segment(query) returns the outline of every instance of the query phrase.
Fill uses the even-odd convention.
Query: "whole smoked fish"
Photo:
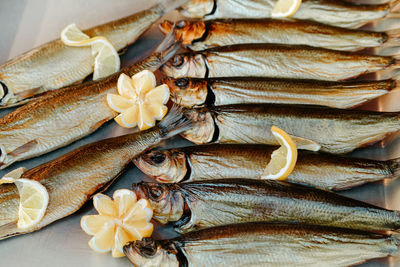
[[[355,51],[367,48],[390,47],[396,47],[400,45],[400,32],[396,30],[385,32],[376,32],[361,30],[356,30],[340,28],[309,21],[298,21],[266,19],[232,19],[230,20],[194,21],[183,20],[177,23],[175,29],[177,35],[182,37],[183,43],[188,48],[194,51],[198,51],[216,47],[238,44],[257,43],[268,43],[292,45],[305,45],[345,51]],[[167,20],[160,24],[160,29],[167,35],[170,31],[174,24],[173,22]]]
[[[72,47],[64,45],[59,38],[25,53],[11,60],[0,66],[0,107],[8,107],[18,105],[30,100],[35,97],[44,92],[61,88],[81,81],[93,72],[94,64],[94,58],[90,47]],[[90,37],[101,36],[106,37],[113,45],[117,51],[121,50],[134,42],[159,19],[166,13],[188,1],[184,0],[158,0],[158,3],[151,8],[118,20],[113,21],[82,31]]]
[[[240,44],[235,45],[220,47],[199,51],[195,53],[191,52],[177,55],[165,64],[162,69],[166,75],[176,78],[181,77],[206,78],[225,77],[239,77],[243,76],[280,78],[291,79],[309,79],[331,81],[342,81],[357,77],[364,74],[374,73],[385,70],[393,70],[399,68],[399,62],[395,57],[370,55],[355,52],[339,51],[325,49],[306,46],[290,45],[262,44]]]
[[[342,82],[331,82],[311,80],[276,79],[256,77],[238,77],[216,78],[201,79],[195,78],[180,78],[176,79],[168,77],[164,79],[164,83],[168,84],[171,91],[171,98],[174,102],[189,108],[207,104],[216,106],[236,104],[264,103],[287,104],[297,104],[320,105],[329,107],[346,109],[356,107],[376,98],[387,94],[398,87],[398,82],[395,80]]]
[[[49,194],[49,202],[44,218],[30,230],[21,230],[17,228],[19,204],[19,195],[15,184],[6,184],[0,185],[0,239],[6,238],[38,230],[77,211],[88,200],[96,193],[105,189],[119,176],[132,160],[146,150],[156,145],[162,141],[188,128],[190,124],[178,109],[173,108],[165,118],[155,127],[145,131],[103,140],[78,148],[54,160],[24,172],[21,177],[40,182],[47,190]]]
[[[139,198],[148,199],[154,211],[153,218],[163,224],[173,222],[174,228],[177,232],[182,233],[205,228],[236,223],[259,222],[292,222],[344,228],[357,230],[378,231],[396,230],[400,228],[400,212],[385,209],[323,190],[272,180],[228,179],[204,181],[176,184],[166,184],[141,182],[133,185],[133,189]]]
[[[317,267],[321,266],[328,267],[342,267],[353,266],[374,258],[382,258],[390,255],[397,256],[398,252],[399,240],[392,235],[376,234],[365,232],[344,230],[335,228],[283,223],[278,224],[268,223],[250,223],[246,224],[222,226],[189,233],[173,239],[161,240],[155,240],[148,238],[138,241],[131,242],[124,247],[124,252],[135,267],[161,266],[170,267],[184,266],[193,267],[219,267],[230,266],[234,267],[251,266],[279,266],[284,267],[288,266]]]
[[[246,179],[260,179],[266,166],[270,162],[272,153],[279,147],[260,145],[223,144],[207,145],[193,146],[164,150],[152,150],[135,159],[136,166],[147,175],[162,183],[173,183],[199,181],[233,178]],[[330,154],[299,150],[296,166],[286,181],[307,185],[326,190],[344,190],[367,183],[400,177],[400,160],[394,160],[380,161],[339,156]]]
[[[49,92],[31,102],[0,118],[0,170],[15,162],[38,156],[69,144],[86,136],[95,131],[106,122],[115,117],[117,113],[108,107],[106,97],[108,93],[116,93],[118,78],[122,72],[130,76],[147,69],[153,71],[157,69],[179,49],[180,44],[175,42],[175,36],[168,36],[155,52],[147,58],[131,66],[127,67],[120,72],[98,81],[94,81],[72,86]]]
[[[346,110],[320,107],[316,106],[261,104],[245,104],[240,105],[233,105],[201,108],[188,110],[186,114],[195,121],[195,126],[181,135],[195,144],[204,144],[214,142],[219,143],[280,145],[270,131],[272,126],[279,127],[293,136],[311,140],[321,145],[321,151],[336,154],[344,154],[384,139],[387,136],[400,131],[400,113],[390,112],[379,112],[355,110]]]
[[[303,20],[310,20],[330,25],[346,28],[358,28],[368,23],[373,22],[380,21],[386,18],[396,18],[399,2],[398,0],[391,1],[385,4],[377,5],[358,5],[340,0],[303,0],[299,9],[291,18]],[[239,0],[192,0],[181,7],[181,12],[185,17],[210,19],[241,18],[271,18],[271,14],[274,6],[278,0],[249,0],[245,1]]]

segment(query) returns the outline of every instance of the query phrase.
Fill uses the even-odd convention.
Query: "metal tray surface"
[[[86,28],[131,14],[149,7],[156,1],[130,0],[84,0],[0,0],[0,28],[2,35],[0,39],[0,64],[32,48],[58,37],[61,30],[67,25],[74,22],[82,28]],[[80,211],[41,230],[31,234],[0,241],[0,266],[36,267],[59,266],[82,266],[111,267],[130,266],[130,262],[125,258],[113,259],[110,254],[99,254],[92,251],[87,244],[90,238],[80,229],[80,220],[83,215],[96,213],[90,200]],[[365,185],[354,189],[343,192],[341,194],[387,208],[400,210],[400,179]],[[43,156],[15,164],[5,170],[0,171],[0,177],[12,170],[19,167],[31,168],[56,158],[78,147],[95,141],[128,133],[132,131],[121,128],[115,122],[108,122],[95,133],[70,145]],[[132,45],[122,57],[122,65],[126,66],[149,54],[161,42],[162,34],[154,27]],[[400,138],[395,136],[390,139],[368,148],[353,152],[354,156],[384,160],[400,157]],[[391,111],[400,110],[400,93],[395,91],[384,97],[373,101],[362,107],[366,109]],[[133,165],[105,192],[110,196],[116,189],[125,188],[131,188],[131,184],[147,178]],[[391,257],[370,261],[360,266],[400,266],[400,259]],[[156,226],[155,237],[160,238],[177,236],[169,227],[160,227]],[[168,147],[175,147],[189,145],[188,141],[176,137],[162,145]],[[13,110],[13,109],[0,110],[0,118]],[[167,17],[174,20],[178,18],[178,13],[173,12]]]

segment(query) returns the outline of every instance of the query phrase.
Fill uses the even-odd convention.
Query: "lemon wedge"
[[[75,24],[71,24],[66,27],[61,33],[61,39],[63,43],[69,46],[79,47],[86,46],[92,46],[92,55],[95,56],[94,63],[94,68],[93,79],[97,80],[101,78],[106,77],[120,70],[120,59],[118,53],[109,40],[104,37],[100,36],[95,37],[91,38],[87,35],[82,32]]]
[[[296,144],[288,134],[275,126],[271,127],[271,131],[274,136],[278,141],[281,147],[273,152],[271,156],[271,160],[266,167],[262,176],[261,175],[261,179],[265,179],[284,180],[290,175],[294,168],[297,160],[297,151]]]
[[[49,195],[46,188],[42,184],[37,181],[28,179],[20,178],[26,170],[25,168],[18,168],[5,175],[1,180],[0,178],[0,184],[14,183],[18,190],[20,198],[19,208],[18,213],[18,220],[17,225],[18,229],[25,230],[34,227],[38,223],[39,223],[45,214],[48,205],[49,199]]]
[[[153,215],[153,211],[148,200],[142,199],[138,201],[134,192],[126,189],[116,190],[113,196],[113,200],[107,196],[102,194],[97,194],[93,199],[95,209],[98,211],[99,215],[90,215],[82,217],[81,222],[81,227],[86,234],[94,236],[89,242],[89,246],[95,251],[101,253],[111,252],[113,257],[121,257],[125,256],[123,252],[123,247],[126,243],[137,240],[140,240],[145,237],[150,237],[153,231],[153,226],[150,222]]]
[[[110,108],[121,114],[114,119],[119,125],[125,128],[130,128],[138,126],[139,130],[145,130],[155,126],[155,122],[162,119],[167,114],[168,108],[164,105],[168,102],[170,95],[170,91],[168,86],[164,84],[156,87],[156,79],[154,75],[151,71],[145,70],[136,74],[131,78],[125,74],[121,74],[118,80],[118,94],[107,94],[107,102]]]
[[[301,0],[278,0],[274,7],[272,11],[271,17],[274,18],[287,18],[293,16],[298,10],[299,9],[302,2]]]
[[[19,214],[19,219],[17,225],[18,229],[28,229],[36,225],[42,219],[45,214],[48,204],[49,200],[49,196],[47,191],[45,187],[37,181],[26,179],[21,178],[16,180],[15,183],[18,189],[20,197],[20,202],[18,216]]]

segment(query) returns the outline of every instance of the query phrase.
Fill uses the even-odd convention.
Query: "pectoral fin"
[[[296,144],[297,148],[297,149],[313,151],[319,151],[321,147],[321,145],[312,140],[290,135],[290,136]]]
[[[7,154],[13,157],[15,157],[21,154],[25,153],[29,151],[37,145],[39,143],[35,140],[32,140],[17,148],[13,151]]]

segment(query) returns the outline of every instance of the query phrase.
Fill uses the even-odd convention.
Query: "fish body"
[[[25,53],[11,60],[0,66],[0,107],[7,107],[21,104],[44,92],[61,88],[81,81],[93,72],[94,68],[94,58],[91,47],[71,47],[63,44],[61,40],[57,39]],[[134,42],[159,19],[163,16],[166,11],[172,10],[183,1],[171,0],[163,0],[151,8],[121,19],[117,20],[82,31],[90,37],[103,36],[110,41],[117,51],[121,50]]]
[[[171,91],[171,97],[174,102],[189,108],[207,104],[216,106],[236,104],[266,103],[285,104],[298,104],[319,105],[345,109],[355,107],[388,93],[397,87],[397,81],[393,80],[371,81],[341,82],[331,82],[312,80],[300,80],[278,79],[251,77],[231,77],[229,78],[211,78],[207,79],[187,78],[167,78],[163,81],[167,83]]]
[[[398,1],[391,1],[390,3],[379,5],[357,5],[338,0],[306,0],[301,3],[299,10],[290,18],[302,20],[310,20],[330,25],[346,28],[358,28],[370,22],[377,21],[390,17],[394,15],[392,10],[398,9]],[[243,18],[271,18],[271,14],[277,0],[251,0],[247,1],[235,0],[193,0],[181,7],[181,12],[184,16],[193,18],[216,19]]]
[[[196,126],[181,135],[196,144],[204,144],[214,142],[219,143],[279,145],[270,130],[272,126],[279,127],[291,135],[311,140],[321,145],[321,151],[336,154],[344,154],[384,139],[387,136],[400,130],[400,113],[336,109],[312,106],[264,104],[248,104],[244,105],[232,105],[188,110],[187,115],[195,121]]]
[[[357,77],[364,74],[373,73],[384,70],[397,68],[398,63],[395,58],[388,56],[376,56],[353,52],[337,51],[306,46],[265,44],[241,44],[214,48],[193,53],[190,52],[177,55],[163,66],[163,70],[166,75],[176,78],[181,77],[206,78],[225,77],[234,77],[249,76],[294,79],[309,79],[331,81],[341,81]]]
[[[185,20],[178,22],[175,30],[179,36],[183,36],[183,42],[189,50],[198,51],[216,47],[238,44],[259,43],[268,43],[292,45],[305,45],[326,48],[336,50],[353,51],[384,46],[398,46],[399,42],[398,31],[382,32],[374,32],[362,30],[358,30],[346,29],[308,21],[298,21],[271,19],[232,19],[228,20],[194,21]],[[164,33],[169,33],[174,23],[170,21],[165,21],[159,25],[161,29]]]
[[[47,190],[49,194],[49,203],[45,215],[39,223],[29,230],[21,230],[17,228],[19,201],[18,190],[14,184],[0,185],[0,239],[6,238],[38,230],[57,220],[65,217],[75,212],[96,193],[107,188],[123,171],[133,159],[146,150],[187,127],[187,122],[183,115],[179,113],[174,108],[158,126],[145,131],[103,140],[78,148],[54,160],[24,172],[21,177],[40,182]]]
[[[356,231],[349,231],[341,229],[292,224],[253,223],[217,227],[189,233],[173,239],[161,240],[156,241],[150,238],[129,243],[124,248],[124,252],[135,267],[143,267],[158,266],[162,267],[185,266],[207,267],[212,266],[218,267],[229,266],[311,266],[352,266],[370,259],[384,257],[390,255],[397,255],[399,241],[395,236]]]
[[[158,68],[179,49],[179,45],[171,35],[160,45],[158,50],[147,58],[112,75],[103,79],[63,88],[49,92],[31,102],[0,118],[0,168],[4,168],[15,162],[38,156],[69,144],[95,131],[106,122],[115,117],[117,113],[108,107],[106,97],[108,93],[117,93],[117,84],[120,73],[124,73],[131,76],[145,69],[154,71]]]
[[[135,159],[136,166],[147,175],[163,183],[172,183],[202,181],[233,178],[244,179],[249,178],[260,179],[266,166],[270,162],[272,153],[279,147],[261,145],[221,144],[219,145],[207,145],[193,146],[159,151],[155,150],[146,153]],[[299,150],[296,165],[291,175],[287,178],[288,182],[298,183],[326,190],[342,190],[361,185],[365,183],[395,178],[399,176],[400,164],[398,160],[379,161],[338,156],[330,154]]]
[[[140,198],[148,199],[153,209],[153,218],[163,224],[173,222],[175,231],[182,233],[212,227],[237,223],[258,222],[291,222],[369,231],[383,231],[396,230],[400,228],[400,212],[388,210],[330,192],[313,188],[272,180],[228,179],[221,180],[205,181],[178,184],[140,183],[133,185],[133,189]]]

